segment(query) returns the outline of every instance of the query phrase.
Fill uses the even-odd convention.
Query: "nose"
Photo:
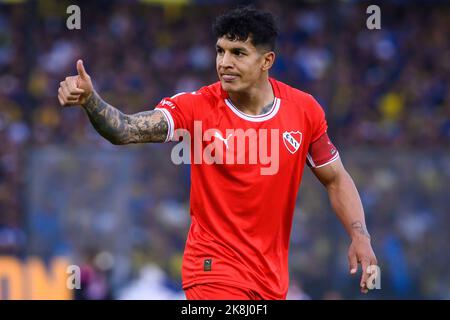
[[[225,52],[222,57],[219,58],[219,66],[222,68],[229,68],[233,66],[232,63],[231,54],[227,52]]]

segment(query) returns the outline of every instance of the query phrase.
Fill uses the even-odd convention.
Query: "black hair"
[[[278,33],[278,28],[274,16],[269,12],[259,10],[251,6],[247,6],[234,9],[216,18],[213,25],[214,35],[218,38],[225,37],[233,41],[245,41],[250,38],[251,42],[255,47],[260,46],[264,47],[272,51],[275,50],[276,40]]]

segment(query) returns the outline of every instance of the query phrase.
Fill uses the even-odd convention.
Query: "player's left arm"
[[[326,165],[311,169],[315,175],[327,190],[332,207],[347,231],[351,239],[351,244],[349,248],[348,255],[350,270],[351,275],[356,274],[359,262],[362,267],[362,275],[360,284],[362,293],[367,293],[368,291],[366,282],[368,278],[367,268],[371,265],[377,265],[377,260],[371,245],[371,238],[367,230],[361,200],[353,180],[342,164],[340,158],[337,159]]]

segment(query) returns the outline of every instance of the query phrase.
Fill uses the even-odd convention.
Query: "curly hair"
[[[259,10],[251,6],[247,6],[234,9],[216,18],[213,25],[213,29],[214,35],[218,38],[225,37],[233,41],[245,41],[250,38],[251,43],[256,47],[263,47],[272,51],[275,50],[276,43],[276,39],[278,35],[278,28],[274,16],[269,12]]]

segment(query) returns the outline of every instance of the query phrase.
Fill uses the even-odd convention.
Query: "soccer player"
[[[361,292],[367,292],[368,266],[377,264],[366,225],[361,201],[352,179],[343,166],[338,152],[328,136],[324,111],[312,96],[268,76],[275,59],[274,48],[278,32],[274,17],[269,13],[251,8],[238,8],[217,18],[213,27],[216,37],[216,67],[219,81],[190,93],[182,93],[163,99],[155,109],[127,115],[105,102],[95,90],[81,60],[77,61],[78,75],[68,77],[59,84],[58,97],[61,106],[81,105],[96,130],[111,143],[119,145],[137,143],[177,141],[181,129],[190,134],[191,180],[190,206],[191,224],[184,253],[182,270],[183,286],[187,299],[286,299],[289,284],[288,265],[288,250],[294,207],[304,168],[306,163],[326,188],[333,208],[351,238],[348,256],[350,274],[357,274],[358,264],[362,265]],[[193,141],[199,131],[202,137],[200,141]],[[197,161],[196,155],[205,156]]]

